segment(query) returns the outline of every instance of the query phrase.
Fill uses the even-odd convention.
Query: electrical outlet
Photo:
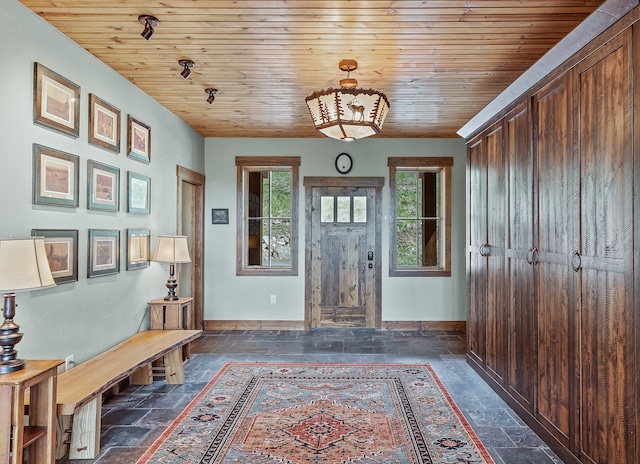
[[[270,303],[272,304],[276,304],[277,298],[275,294],[272,294],[270,297]]]
[[[65,358],[65,371],[67,371],[74,367],[75,367],[74,355],[70,355]]]

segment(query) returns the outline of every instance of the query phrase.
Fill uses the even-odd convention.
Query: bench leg
[[[152,364],[146,364],[134,372],[131,380],[134,385],[150,385],[153,383]]]
[[[56,436],[56,444],[55,459],[57,460],[61,459],[68,454],[69,450],[71,427],[72,416],[68,415],[57,415]]]
[[[92,459],[96,457],[100,450],[101,407],[102,397],[99,395],[91,401],[74,412],[71,436],[71,441],[69,453],[69,459]]]
[[[183,384],[185,380],[184,373],[184,367],[182,359],[182,347],[178,347],[164,356],[165,376],[167,384]]]

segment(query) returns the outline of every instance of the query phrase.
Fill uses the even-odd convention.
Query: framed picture
[[[126,270],[134,270],[149,267],[150,259],[150,229],[127,229],[127,244],[126,248],[127,254],[127,258]]]
[[[31,236],[44,236],[45,248],[50,269],[56,284],[74,282],[78,281],[78,230],[62,229],[32,229]]]
[[[34,123],[74,137],[79,137],[80,91],[80,86],[67,79],[38,63],[34,64]]]
[[[90,278],[119,273],[120,269],[120,252],[120,230],[111,230],[89,229],[88,252],[88,264],[87,277]]]
[[[87,208],[92,210],[115,211],[119,211],[120,172],[118,168],[104,164],[89,160],[87,164],[88,178],[88,195]]]
[[[128,171],[127,176],[127,212],[138,214],[150,214],[150,199],[151,195],[150,178],[147,176]]]
[[[133,159],[149,164],[150,160],[151,134],[151,130],[149,126],[129,115],[128,116],[127,145],[127,156]]]
[[[224,208],[226,209],[212,209],[212,224],[228,224],[229,222],[229,216],[228,209]]]
[[[32,178],[33,196],[33,204],[69,207],[78,207],[79,203],[78,187],[79,183],[79,157],[71,154],[56,150],[37,144],[33,144],[33,174]]]
[[[94,95],[89,93],[89,143],[98,146],[116,153],[120,153],[120,110]]]

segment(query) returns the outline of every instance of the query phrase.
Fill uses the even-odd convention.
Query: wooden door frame
[[[204,190],[206,181],[206,177],[202,174],[179,165],[176,165],[177,185],[177,220],[176,233],[183,234],[182,214],[183,212],[182,183],[185,182],[194,186],[194,207],[193,216],[194,229],[192,232],[193,239],[192,248],[193,252],[192,261],[193,265],[192,272],[192,282],[191,295],[194,299],[193,305],[192,316],[194,323],[194,329],[204,329],[203,295],[204,269],[202,263],[204,255]]]
[[[381,263],[382,259],[381,245],[382,223],[382,188],[385,182],[385,177],[304,177],[303,182],[305,189],[305,296],[304,326],[306,330],[311,330],[311,277],[312,265],[311,256],[312,248],[311,244],[312,232],[312,212],[313,189],[319,187],[350,187],[373,188],[376,202],[375,215],[375,255],[379,257],[374,261],[375,269],[375,298],[376,302],[374,310],[375,324],[376,329],[381,329],[381,284],[382,270]]]

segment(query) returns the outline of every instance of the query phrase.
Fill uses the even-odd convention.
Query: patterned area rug
[[[227,363],[137,463],[260,464],[284,463],[291,464],[321,464],[348,463],[371,464],[394,463],[494,463],[489,455],[429,365],[415,364],[323,364],[283,363]]]

